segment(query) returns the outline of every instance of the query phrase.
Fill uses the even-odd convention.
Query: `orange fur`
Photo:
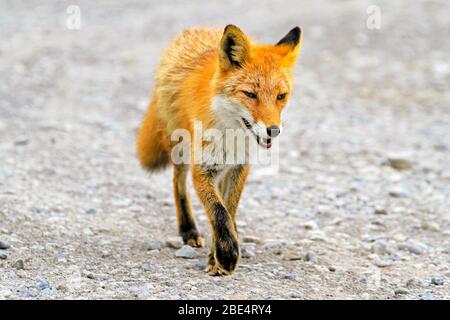
[[[159,66],[156,72],[156,81],[153,93],[153,99],[141,125],[137,139],[137,156],[143,167],[149,170],[159,169],[170,163],[171,148],[179,141],[170,141],[171,133],[177,129],[187,129],[193,138],[193,121],[200,121],[204,129],[215,128],[222,130],[235,125],[249,128],[244,120],[248,121],[251,128],[256,127],[263,128],[263,135],[270,126],[280,127],[281,123],[281,112],[287,101],[292,90],[292,76],[291,71],[300,48],[301,32],[299,28],[294,28],[276,45],[263,45],[254,43],[237,27],[229,24],[224,31],[213,29],[189,29],[178,36],[164,52]],[[195,189],[206,210],[213,230],[209,269],[212,274],[230,274],[235,268],[239,255],[236,224],[236,212],[241,194],[249,171],[249,165],[210,167],[200,164],[192,165],[175,165],[174,176],[174,194],[180,233],[185,243],[195,246],[203,246],[203,239],[198,232],[191,210],[190,198],[186,191],[186,174],[191,166]],[[221,112],[226,106],[236,108],[228,113]],[[216,186],[219,178],[220,191]]]

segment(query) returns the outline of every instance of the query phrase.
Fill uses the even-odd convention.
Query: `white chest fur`
[[[206,165],[213,165],[222,167],[249,163],[249,153],[255,143],[251,133],[242,126],[241,118],[250,116],[247,110],[238,104],[231,102],[223,95],[218,95],[213,98],[212,107],[216,121],[214,127],[203,131],[203,137],[204,141],[208,141],[208,145],[203,148],[202,162]]]

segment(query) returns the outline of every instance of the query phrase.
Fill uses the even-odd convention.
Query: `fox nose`
[[[271,126],[266,129],[267,131],[268,136],[273,138],[278,136],[280,133],[280,128],[274,125]]]

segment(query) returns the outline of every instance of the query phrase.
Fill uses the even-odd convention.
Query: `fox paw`
[[[239,258],[239,249],[238,242],[231,238],[224,240],[218,240],[215,245],[214,258],[214,262],[213,264],[210,258],[209,264],[207,270],[208,274],[213,275],[231,275],[235,269]]]
[[[191,231],[184,232],[181,234],[184,244],[186,244],[192,247],[204,247],[205,243],[205,241],[203,237],[195,230],[189,230]]]
[[[224,269],[219,265],[217,264],[213,265],[208,265],[208,266],[205,271],[211,276],[217,276],[230,275],[232,274],[232,270],[231,272]]]

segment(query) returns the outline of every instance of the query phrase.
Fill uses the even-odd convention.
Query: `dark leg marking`
[[[223,268],[225,270],[230,272],[234,270],[239,258],[239,247],[238,242],[234,233],[234,226],[231,217],[222,204],[218,203],[213,206],[214,210],[214,232],[216,233],[215,250],[215,256],[217,260]]]

